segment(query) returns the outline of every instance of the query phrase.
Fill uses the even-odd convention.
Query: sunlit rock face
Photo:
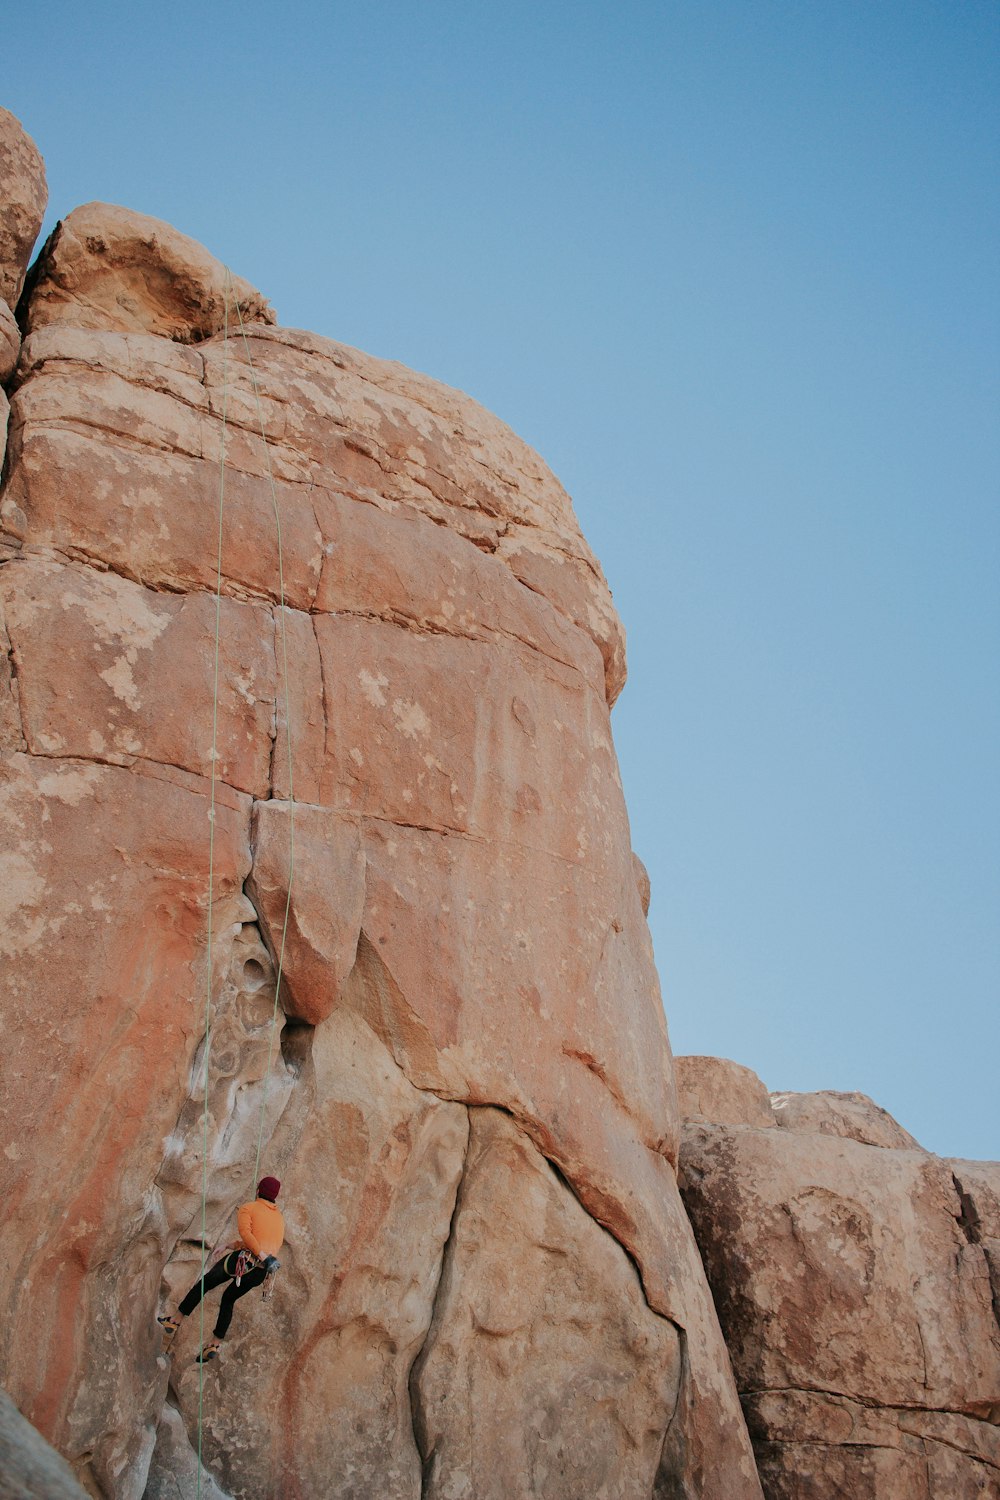
[[[277,327],[263,297],[166,224],[93,203],[67,216],[28,279],[2,498],[2,734],[5,1221],[0,1273],[3,1380],[21,1410],[67,1459],[90,1494],[132,1498],[195,1494],[198,1433],[197,1319],[185,1325],[168,1364],[154,1316],[197,1276],[202,1247],[202,1162],[207,1138],[207,1245],[233,1238],[235,1207],[251,1194],[258,1138],[262,1169],[281,1177],[288,1234],[273,1300],[245,1298],[202,1397],[203,1494],[239,1497],[657,1496],[733,1500],[760,1495],[752,1451],[707,1283],[674,1179],[679,1123],[662,1009],[608,717],[624,679],[624,642],[606,584],[560,485],[533,452],[467,396],[328,340]],[[222,499],[218,695],[214,652],[220,495]],[[212,960],[207,949],[209,832],[213,829]],[[278,953],[284,964],[274,1037],[271,1026]],[[213,1025],[206,1088],[205,1002]]]
[[[924,1151],[890,1116],[862,1094],[772,1094],[773,1119],[762,1112],[768,1096],[749,1070],[721,1060],[679,1058],[678,1071],[687,1118],[683,1131],[680,1179],[726,1336],[768,1500],[954,1500],[1000,1494],[1000,1279],[1000,1164],[949,1162]],[[713,1087],[694,1088],[708,1062]]]

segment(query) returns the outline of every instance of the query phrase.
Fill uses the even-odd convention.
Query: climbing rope
[[[265,1072],[253,1178],[255,1185],[258,1178],[277,1015],[284,962],[294,871],[295,806],[293,780],[285,599],[281,521],[257,378],[238,298],[235,303],[241,336],[251,377],[276,530],[278,559],[280,632],[285,700],[285,719],[289,814],[289,857],[285,904],[269,1035],[267,1063]]]
[[[207,1228],[210,1060],[213,959],[213,917],[222,581],[223,536],[228,388],[229,302],[234,285],[228,266],[225,270],[222,357],[222,398],[217,535],[210,807],[207,936],[207,965],[204,1036],[201,1237],[201,1272],[202,1294],[199,1304],[199,1344],[204,1349],[205,1319],[204,1284],[209,1260]],[[280,635],[284,686],[289,818],[289,856],[286,897],[279,950],[252,1182],[257,1184],[286,945],[294,871],[294,800],[282,532],[280,515],[257,378],[238,296],[233,299],[251,379],[276,529],[278,561]],[[204,1363],[199,1362],[196,1500],[201,1500],[203,1472]]]
[[[225,448],[228,407],[228,309],[231,278],[227,269],[224,290],[224,323],[222,365],[222,399],[215,604],[213,707],[209,825],[209,855],[207,929],[207,960],[204,1033],[202,1191],[201,1214],[201,1296],[199,1304],[199,1348],[204,1349],[205,1315],[205,1281],[208,1257],[207,1218],[209,1105],[213,960],[213,918],[219,683],[221,620],[223,530],[225,483]],[[201,1498],[202,1478],[204,1364],[199,1362],[198,1404],[197,1500]]]

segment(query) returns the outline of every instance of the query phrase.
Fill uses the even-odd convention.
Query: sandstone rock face
[[[956,1496],[1000,1495],[1000,1335],[989,1265],[1000,1168],[986,1164],[947,1163],[909,1144],[911,1138],[862,1096],[850,1096],[845,1114],[832,1113],[829,1096],[801,1096],[789,1129],[692,1122],[685,1127],[681,1156],[681,1181],[729,1346],[766,1494],[776,1500],[829,1500],[846,1494],[862,1500],[949,1500]],[[856,1139],[861,1128],[879,1144]]]
[[[510,1495],[542,1495],[557,1500],[651,1494],[663,1442],[662,1411],[674,1408],[680,1383],[681,1349],[676,1327],[647,1306],[636,1272],[619,1246],[605,1236],[514,1123],[493,1109],[473,1109],[469,1154],[442,1275],[437,1317],[413,1374],[418,1395],[417,1432],[425,1464],[425,1495],[503,1500]]]
[[[234,1209],[252,1192],[255,1156],[282,1180],[288,1236],[273,1302],[244,1298],[204,1396],[203,1491],[237,1497],[478,1495],[487,1452],[515,1465],[520,1493],[750,1498],[761,1494],[732,1373],[674,1173],[679,1127],[667,1039],[610,731],[609,707],[624,679],[624,643],[605,583],[558,481],[509,430],[462,395],[330,341],[268,325],[260,294],[236,282],[247,338],[218,334],[228,282],[217,261],[155,221],[93,205],[68,216],[33,276],[11,413],[0,588],[7,668],[0,680],[4,868],[0,888],[7,1064],[3,1193],[11,1207],[0,1266],[2,1369],[21,1408],[73,1463],[90,1493],[130,1500],[197,1489],[197,1318],[184,1327],[171,1365],[160,1355],[155,1313],[197,1278],[203,1251],[232,1238]],[[223,495],[217,714],[215,710],[216,541]],[[470,1448],[469,1413],[492,1423],[492,1435]],[[207,1205],[202,1233],[202,1162],[207,1139]]]
[[[47,186],[43,160],[34,142],[17,119],[6,109],[0,108],[0,273],[0,298],[10,309],[16,306],[32,250],[39,233],[47,204]]]

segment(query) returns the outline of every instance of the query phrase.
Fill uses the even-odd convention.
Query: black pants
[[[213,1336],[219,1340],[224,1338],[229,1328],[235,1302],[250,1291],[262,1285],[266,1277],[266,1270],[262,1266],[245,1272],[238,1287],[234,1279],[239,1251],[227,1255],[206,1272],[203,1284],[200,1277],[179,1304],[180,1313],[186,1317],[196,1308],[201,1300],[203,1293],[214,1289],[227,1281],[231,1283],[222,1296]]]

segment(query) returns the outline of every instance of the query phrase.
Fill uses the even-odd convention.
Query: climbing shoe
[[[164,1333],[166,1346],[169,1347],[180,1327],[180,1319],[173,1315],[162,1315],[157,1317],[157,1321]]]
[[[215,1359],[219,1356],[221,1347],[220,1342],[214,1341],[204,1347],[196,1358],[196,1362],[203,1365]]]

